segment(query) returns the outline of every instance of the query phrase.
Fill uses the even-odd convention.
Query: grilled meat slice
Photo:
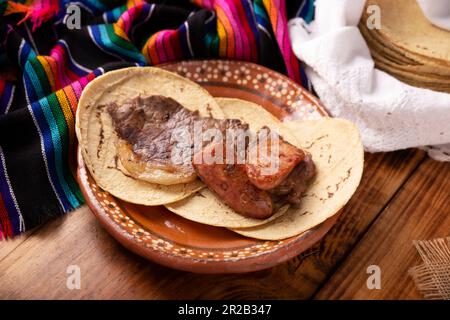
[[[269,190],[274,188],[284,181],[294,168],[304,159],[305,153],[300,149],[287,142],[279,135],[277,143],[278,149],[277,159],[271,159],[270,156],[276,150],[272,150],[272,138],[268,130],[265,153],[261,151],[260,144],[256,144],[256,143],[249,145],[247,153],[247,160],[245,168],[248,177],[253,184],[260,189],[265,190]],[[250,159],[249,155],[256,154],[255,160]],[[262,128],[267,130],[269,128]]]
[[[253,218],[262,219],[268,218],[274,213],[273,206],[273,202],[269,194],[265,191],[257,188],[249,179],[246,173],[245,164],[227,164],[225,160],[226,151],[223,144],[211,144],[194,155],[193,160],[194,166],[198,175],[212,191],[213,191],[229,206],[242,215]],[[214,163],[208,164],[203,160],[208,157],[215,157],[214,153],[218,151],[222,147],[223,162],[219,163]]]
[[[223,147],[222,158],[227,154],[223,144],[213,145],[203,149],[194,155],[193,160],[194,167],[198,175],[207,186],[212,190],[229,206],[237,212],[248,217],[263,219],[268,218],[282,206],[288,203],[298,205],[305,190],[315,175],[315,167],[310,154],[296,147],[279,137],[278,141],[279,147],[278,166],[267,174],[263,174],[263,169],[269,169],[269,162],[260,151],[252,148],[258,148],[257,144],[248,144],[246,150],[247,156],[244,164],[235,163],[227,164],[225,159],[220,163],[206,163],[201,161],[206,156],[214,157],[218,149]],[[256,152],[256,161],[250,161],[248,155],[252,152]],[[270,153],[271,144],[268,140],[266,155]]]
[[[197,178],[192,163],[194,148],[201,149],[211,141],[205,141],[200,137],[199,144],[194,146],[195,135],[201,134],[209,129],[215,129],[224,135],[227,129],[235,130],[239,129],[246,130],[249,126],[238,120],[226,119],[217,119],[202,117],[195,111],[190,111],[173,99],[168,97],[155,95],[146,97],[139,96],[120,105],[114,102],[107,105],[107,111],[111,116],[115,130],[120,139],[118,147],[118,155],[121,163],[130,175],[138,179],[166,185],[191,182]]]
[[[300,204],[302,195],[303,195],[307,188],[314,178],[316,174],[316,168],[311,156],[309,153],[305,153],[303,160],[298,163],[281,183],[274,187],[268,190],[274,202],[280,202],[284,203],[286,202],[296,206]]]
[[[192,112],[186,109],[173,99],[161,96],[151,96],[143,98],[139,96],[120,105],[113,103],[107,104],[107,110],[111,116],[116,132],[120,139],[118,147],[118,155],[121,162],[130,175],[136,178],[162,184],[170,184],[193,181],[197,178],[190,162],[175,164],[171,159],[174,142],[172,135],[175,128],[190,128],[199,116],[197,112]]]

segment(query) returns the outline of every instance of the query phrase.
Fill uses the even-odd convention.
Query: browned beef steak
[[[218,130],[225,136],[226,129],[235,130],[239,129],[246,130],[249,126],[238,120],[226,119],[217,119],[202,117],[197,112],[188,110],[172,98],[156,95],[145,97],[137,97],[122,104],[111,103],[107,106],[107,110],[111,115],[115,129],[119,137],[127,142],[140,160],[170,171],[174,171],[180,166],[184,172],[189,171],[195,172],[192,166],[191,158],[194,152],[194,136],[213,128]],[[206,140],[199,143],[198,150],[210,142]]]
[[[194,167],[198,175],[205,183],[211,189],[228,205],[237,212],[248,217],[263,219],[268,218],[282,206],[288,203],[295,205],[300,203],[302,195],[315,176],[316,170],[310,154],[292,145],[280,137],[279,144],[278,165],[277,170],[268,174],[261,171],[267,166],[264,161],[251,162],[247,160],[245,164],[216,164],[200,163],[199,158],[223,148],[223,145],[210,145],[194,155]],[[248,145],[247,154],[252,146]],[[226,151],[221,152],[225,155]]]
[[[224,162],[208,164],[202,161],[201,158],[219,151],[221,148],[223,157],[226,153],[226,149],[222,143],[210,144],[194,155],[194,166],[198,175],[212,191],[213,191],[229,206],[242,215],[249,217],[262,219],[269,217],[274,213],[272,200],[269,194],[265,191],[258,188],[250,182],[245,169],[245,164],[228,164]]]
[[[144,98],[140,97],[130,100],[120,105],[112,103],[107,106],[108,111],[112,117],[115,129],[120,138],[126,141],[133,146],[133,151],[145,161],[154,161],[169,165],[172,148],[174,141],[172,138],[173,130],[184,127],[188,128],[192,126],[195,120],[199,118],[198,113],[190,111],[186,109],[173,99],[161,96],[150,96]]]

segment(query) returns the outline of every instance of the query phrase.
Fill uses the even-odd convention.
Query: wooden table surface
[[[0,242],[0,298],[112,299],[265,299],[269,298],[306,299],[417,299],[421,297],[408,274],[408,269],[421,263],[412,241],[450,236],[450,164],[433,161],[420,150],[408,150],[393,153],[375,154],[366,154],[365,169],[361,185],[336,224],[324,239],[306,252],[288,262],[271,269],[248,274],[226,275],[199,275],[169,269],[147,261],[125,250],[101,228],[86,206],[61,218],[52,221],[13,240]],[[79,265],[81,273],[81,289],[69,290],[66,285],[68,265]],[[368,265],[378,265],[381,270],[381,289],[368,290],[366,283],[368,277],[367,270]]]

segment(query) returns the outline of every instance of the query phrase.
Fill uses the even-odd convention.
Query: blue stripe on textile
[[[266,9],[262,6],[264,5],[255,2],[254,4],[254,8],[256,20],[258,24],[262,26],[267,30],[269,31],[272,30],[272,27],[268,16],[266,12]]]
[[[97,77],[104,74],[105,73],[103,69],[101,68],[95,68],[97,69],[93,70],[93,75],[94,73],[95,77]]]
[[[110,11],[112,15],[113,21],[111,22],[116,22],[120,17],[125,10],[126,12],[127,7],[125,4],[124,6],[116,8]]]
[[[51,110],[51,107],[46,97],[43,97],[39,102],[42,110],[50,129],[51,137],[53,148],[56,170],[59,182],[63,190],[66,197],[70,203],[73,209],[80,205],[80,203],[75,195],[71,190],[68,184],[65,179],[65,176],[63,170],[64,163],[62,157],[62,148],[61,139],[58,127],[55,119]]]
[[[192,58],[189,47],[188,42],[187,35],[188,37],[187,30],[185,24],[184,24],[179,27],[179,36],[181,51],[182,49],[183,58]]]
[[[107,23],[114,23],[118,20],[121,15],[127,8],[127,6],[126,5],[122,5],[111,10],[104,12],[103,16],[104,18],[104,22]]]
[[[77,0],[76,3],[89,10],[95,15],[106,11],[109,9],[108,7],[105,3],[109,3],[108,2],[108,1],[103,1],[106,2],[95,0]],[[63,0],[64,7],[65,6],[69,5],[71,2],[75,2],[72,0]],[[113,1],[109,1],[109,2],[113,3]]]
[[[251,6],[250,0],[243,0],[242,3],[244,7],[247,20],[254,35],[254,37],[256,41],[257,42],[259,41],[257,23],[256,20],[256,15],[255,17],[254,12]],[[257,43],[258,46],[260,45]]]
[[[314,0],[306,0],[304,4],[303,4],[298,16],[304,19],[306,21],[304,22],[310,23],[314,18]]]
[[[142,66],[144,66],[146,63],[144,56],[140,52],[136,51],[131,51],[123,48],[117,45],[110,39],[106,25],[94,25],[88,27],[92,32],[94,39],[98,46],[99,46],[104,50],[109,53],[123,60],[128,60],[128,58]]]
[[[30,102],[33,102],[37,100],[41,97],[45,96],[45,94],[40,81],[30,61],[27,61],[25,65],[25,69],[23,74],[25,82],[26,92]]]
[[[45,155],[43,155],[45,158],[48,170],[49,177],[55,190],[57,196],[60,202],[63,207],[64,211],[69,211],[73,208],[68,200],[65,195],[64,191],[59,182],[57,171],[55,164],[55,155],[53,150],[52,131],[47,122],[41,106],[39,102],[33,102],[29,110],[31,110],[41,133],[43,146]],[[53,128],[53,130],[57,130],[57,128]]]
[[[301,63],[299,63],[300,75],[301,81],[301,85],[309,90],[310,90],[309,81],[309,80],[302,66],[301,67]]]
[[[112,51],[106,46],[105,45],[101,38],[101,34],[97,25],[91,25],[93,26],[88,26],[88,30],[90,30],[90,33],[95,44],[101,48],[104,51],[118,58],[123,60],[123,57],[120,56],[114,52],[110,52]]]
[[[36,56],[34,50],[32,50],[30,45],[24,39],[23,41],[23,45],[21,46],[21,50],[19,54],[19,64],[23,69],[23,67],[29,59],[35,58]]]
[[[6,169],[3,165],[5,159],[2,150],[0,146],[0,192],[10,220],[14,235],[21,232],[21,228],[20,215],[15,205],[15,202],[8,183],[9,179],[6,173]]]

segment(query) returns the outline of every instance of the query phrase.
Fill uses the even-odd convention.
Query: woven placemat
[[[422,259],[423,263],[410,269],[409,273],[412,277],[419,291],[421,292],[425,299],[439,299],[450,300],[450,237],[431,240],[421,241],[414,241],[414,245],[418,251]]]

